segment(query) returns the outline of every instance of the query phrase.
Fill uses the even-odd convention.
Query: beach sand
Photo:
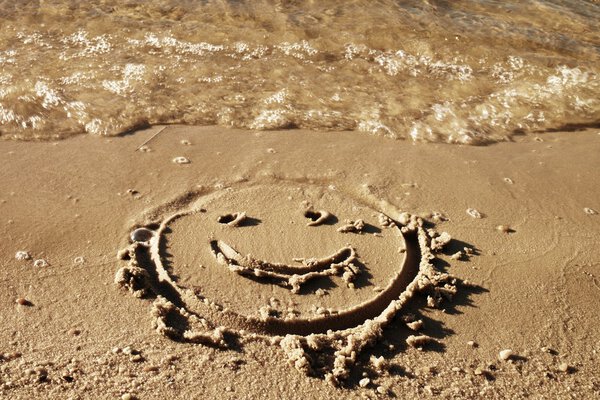
[[[255,132],[212,127],[168,126],[141,150],[135,150],[163,126],[157,126],[120,137],[104,138],[83,135],[56,142],[0,142],[1,171],[0,188],[0,398],[198,398],[267,399],[306,398],[526,398],[592,398],[600,395],[600,254],[598,247],[600,228],[600,138],[597,130],[546,133],[515,138],[517,143],[500,143],[483,147],[412,143],[352,132],[270,131]],[[320,371],[312,378],[290,365],[290,358],[279,343],[240,339],[207,345],[174,340],[156,331],[152,291],[140,299],[115,283],[115,274],[129,263],[117,258],[117,253],[128,246],[131,231],[143,221],[158,220],[191,207],[198,216],[207,211],[203,225],[183,217],[167,230],[166,249],[171,267],[186,288],[199,287],[202,295],[243,315],[319,314],[362,304],[382,291],[403,264],[403,236],[377,225],[379,210],[398,221],[403,211],[421,217],[427,226],[453,237],[432,264],[450,275],[458,293],[432,308],[425,293],[416,293],[383,332],[379,342],[360,351],[345,380],[334,386]],[[305,290],[295,295],[284,281],[267,282],[241,275],[211,259],[210,240],[224,240],[238,252],[272,262],[290,262],[292,257],[326,257],[347,244],[356,245],[363,270],[354,288],[340,276],[320,276]],[[300,210],[312,206],[317,213],[321,208],[336,216],[323,226],[310,227]],[[247,212],[247,227],[232,227],[216,222],[219,215]],[[369,226],[361,233],[338,233],[347,220],[363,219]],[[426,335],[425,344],[406,344],[410,335]],[[409,328],[403,318],[410,313],[423,322]],[[226,318],[217,324],[231,329]]]

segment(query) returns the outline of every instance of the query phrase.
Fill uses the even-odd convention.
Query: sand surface
[[[526,398],[592,398],[600,395],[600,254],[598,246],[600,228],[600,135],[595,131],[549,133],[485,147],[411,143],[349,132],[325,133],[298,130],[255,132],[208,127],[168,126],[141,151],[135,150],[162,127],[158,126],[123,137],[109,138],[81,136],[53,143],[0,142],[0,327],[0,398],[178,398],[428,398]],[[328,353],[310,378],[296,365],[272,333],[225,335],[222,343],[200,344],[186,338],[174,340],[157,331],[152,284],[141,299],[115,283],[115,274],[129,262],[117,258],[117,252],[129,246],[131,230],[191,210],[164,228],[161,254],[185,295],[167,295],[183,309],[199,310],[185,297],[194,290],[219,308],[207,323],[238,333],[245,320],[325,318],[365,304],[383,292],[399,273],[410,273],[410,244],[398,229],[381,226],[380,212],[399,222],[403,211],[422,218],[425,227],[450,234],[452,239],[432,263],[452,279],[459,292],[432,308],[427,293],[416,293],[383,330],[378,341],[362,349],[337,387],[327,377]],[[218,262],[210,243],[220,240],[264,270],[290,273],[284,268],[303,266],[293,258],[324,258],[349,245],[357,250],[357,278],[344,279],[343,274],[353,268],[344,263],[338,274],[317,276],[294,293],[285,278],[272,280],[236,273],[228,262]],[[309,227],[305,210],[331,212],[327,223]],[[220,216],[245,212],[248,219],[238,227],[217,222]],[[368,226],[361,231],[342,233],[337,229],[361,220]],[[414,346],[406,343],[409,336],[425,335],[436,340]],[[500,351],[513,350],[508,360],[498,360]],[[221,318],[223,308],[242,318]],[[406,324],[408,313],[423,324]],[[30,260],[15,256],[20,251],[30,254]],[[181,321],[168,320],[166,325],[177,326]],[[155,264],[140,262],[142,269]]]

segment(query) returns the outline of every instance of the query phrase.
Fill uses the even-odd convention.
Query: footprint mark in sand
[[[233,342],[260,341],[270,345],[278,345],[296,368],[309,375],[323,376],[335,385],[347,379],[358,355],[383,337],[384,329],[417,292],[428,294],[428,304],[435,306],[456,292],[453,279],[433,267],[434,252],[440,250],[447,237],[425,229],[420,218],[406,213],[390,215],[378,210],[374,201],[355,194],[331,191],[319,186],[278,181],[274,184],[245,184],[223,190],[185,193],[177,199],[150,212],[140,222],[130,236],[129,244],[119,255],[128,263],[117,272],[115,282],[138,297],[154,298],[151,312],[155,329],[162,334],[177,340],[226,348]],[[340,224],[333,213],[347,221]],[[330,354],[325,362],[322,354]],[[304,212],[294,211],[303,206]]]

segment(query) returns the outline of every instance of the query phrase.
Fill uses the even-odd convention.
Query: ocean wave
[[[355,130],[388,137],[430,142],[481,144],[510,140],[514,135],[575,126],[596,126],[600,123],[599,34],[594,27],[600,15],[600,7],[593,2],[575,1],[528,2],[524,4],[500,4],[490,1],[468,2],[416,1],[340,2],[242,2],[214,4],[172,0],[140,3],[111,1],[23,3],[0,2],[0,16],[3,21],[0,52],[0,139],[49,140],[80,134],[117,135],[148,124],[196,124],[264,130],[271,129]]]

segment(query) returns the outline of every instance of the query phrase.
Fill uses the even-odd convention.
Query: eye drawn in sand
[[[331,217],[331,215],[328,211],[322,210],[315,211],[310,207],[303,212],[305,217],[310,220],[307,224],[307,226],[318,226],[323,224],[327,222]]]
[[[347,380],[360,355],[385,337],[385,329],[397,315],[416,331],[423,325],[404,313],[406,306],[417,293],[425,294],[429,306],[438,306],[456,293],[456,280],[433,267],[434,254],[450,241],[450,235],[423,228],[424,221],[419,217],[397,211],[389,204],[360,193],[351,193],[303,183],[277,181],[273,183],[242,184],[223,189],[190,192],[147,213],[131,230],[127,246],[118,255],[126,264],[116,274],[115,283],[138,297],[154,298],[151,313],[154,327],[159,333],[178,341],[203,344],[225,349],[252,341],[278,346],[294,367],[308,375],[323,377],[335,385]],[[420,335],[407,338],[408,345],[421,346],[435,339]]]
[[[228,225],[229,226],[236,227],[243,223],[246,219],[246,213],[244,212],[238,212],[234,213],[222,215],[217,218],[217,222]]]

